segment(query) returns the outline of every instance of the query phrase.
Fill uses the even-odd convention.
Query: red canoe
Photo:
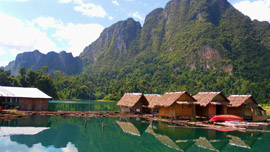
[[[217,116],[213,116],[209,121],[210,122],[216,122],[231,121],[244,121],[243,118],[239,117],[240,116],[230,115],[215,115]]]

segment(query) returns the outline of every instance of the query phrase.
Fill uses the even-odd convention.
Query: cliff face
[[[137,40],[139,36],[141,31],[141,27],[140,23],[134,21],[134,20],[130,18],[128,19],[117,23],[108,28],[107,28],[103,31],[98,39],[90,45],[86,47],[82,53],[81,52],[80,57],[83,61],[85,66],[88,66],[98,68],[100,64],[107,64],[109,61],[109,65],[114,66],[116,61],[118,64],[121,64],[118,62],[123,62],[125,61],[127,56],[133,55],[137,53],[136,52],[133,46],[137,44]]]
[[[11,70],[11,74],[13,75],[17,75],[21,67],[25,67],[26,71],[27,70],[31,68],[35,71],[42,69],[43,66],[47,66],[49,69],[49,74],[53,74],[54,71],[59,70],[68,75],[72,75],[81,73],[82,67],[82,61],[77,57],[73,57],[72,53],[67,53],[63,51],[59,53],[51,52],[47,53],[46,55],[41,53],[37,50],[34,50],[36,51],[22,53],[17,55],[16,59],[8,64],[5,68],[5,70]]]

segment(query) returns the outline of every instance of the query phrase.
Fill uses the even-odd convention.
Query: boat
[[[217,116],[213,116],[209,121],[210,122],[218,122],[233,121],[244,121],[244,119],[238,116],[232,115],[215,115]]]

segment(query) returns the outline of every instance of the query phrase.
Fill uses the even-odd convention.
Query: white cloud
[[[62,40],[67,41],[68,47],[66,50],[69,52],[71,52],[76,56],[80,54],[86,46],[90,44],[97,39],[104,28],[101,25],[97,24],[77,24],[69,23],[64,27],[60,29],[59,28],[53,36],[59,40]]]
[[[138,20],[144,21],[144,17],[142,17],[142,16],[139,12],[135,12],[130,15],[134,18],[140,19]]]
[[[75,11],[80,12],[84,15],[90,17],[97,17],[104,18],[106,15],[111,21],[111,18],[107,13],[102,6],[94,4],[95,3],[84,3],[83,0],[59,0],[61,4],[62,3],[68,3],[73,2],[76,6],[74,8]],[[113,0],[112,3],[116,5],[120,5],[119,4],[116,0]]]
[[[64,152],[78,152],[78,151],[74,144],[73,144],[69,142],[67,145],[67,147],[63,148],[60,149]]]
[[[19,19],[12,17],[0,12],[0,19],[2,22],[0,25],[0,47],[2,48],[9,49],[13,55],[17,55],[19,53],[27,51],[31,51],[35,49],[38,49],[43,52],[47,52],[56,49],[56,45],[48,36],[46,32],[43,32],[36,28]]]
[[[48,150],[44,147],[40,144],[42,143],[37,144],[33,145],[33,147],[30,147],[32,148],[28,151],[31,152],[48,152]]]
[[[33,20],[32,23],[32,24],[36,24],[42,28],[42,29],[47,30],[49,28],[54,28],[59,29],[63,27],[63,22],[59,20],[56,20],[52,17],[46,17],[48,18],[43,17],[39,17],[39,18]]]
[[[63,44],[64,46],[61,50],[66,50],[67,52],[71,52],[76,56],[80,54],[86,46],[90,44],[97,39],[104,28],[104,27],[98,24],[75,24],[71,23],[65,24],[62,21],[54,19],[53,17],[43,18],[45,17],[40,17],[36,19],[31,22],[36,25],[37,25],[42,28],[42,29],[47,30],[50,28],[55,30],[55,31],[52,35],[58,42]],[[61,49],[59,47],[58,50],[60,50]]]
[[[235,3],[233,6],[244,14],[249,16],[252,20],[255,19],[259,20],[260,21],[266,21],[270,22],[270,15],[269,17],[270,11],[270,0],[264,0],[250,1],[244,0],[246,1],[240,1],[239,3]]]
[[[23,21],[17,18],[9,16],[0,12],[0,20],[3,21],[0,25],[0,55],[4,55],[8,51],[12,53],[15,57],[19,53],[30,51],[37,49],[44,53],[51,51],[56,51],[65,50],[68,52],[72,52],[74,56],[79,55],[83,50],[83,49],[97,39],[104,28],[104,27],[98,24],[75,24],[71,23],[65,24],[60,20],[57,20],[52,17],[44,18],[46,17],[40,17],[31,21]],[[40,30],[43,29],[43,31]]]
[[[84,15],[90,17],[99,17],[104,18],[107,14],[105,10],[99,5],[96,5],[92,3],[84,3],[80,0],[75,0],[74,2],[80,5],[74,7],[74,10],[80,12]]]
[[[112,3],[118,6],[119,6],[119,4],[117,0],[113,0]]]
[[[60,3],[68,3],[72,2],[72,0],[59,0]]]

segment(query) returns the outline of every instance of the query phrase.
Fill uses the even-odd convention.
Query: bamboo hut
[[[150,110],[152,114],[157,113],[158,113],[159,110],[158,105],[162,98],[163,97],[159,94],[144,94],[149,103],[148,107]]]
[[[44,111],[48,110],[48,104],[50,99],[52,99],[53,98],[49,96],[44,93],[38,89],[36,88],[13,87],[12,87],[0,86],[0,98],[1,106],[2,104],[5,108],[18,106],[20,110],[37,111]]]
[[[145,97],[142,93],[125,93],[124,95],[117,104],[120,108],[121,112],[132,113],[148,113],[148,108],[149,103]]]
[[[231,95],[227,98],[230,102],[230,104],[228,106],[228,114],[231,114],[236,115],[242,117],[247,120],[258,121],[265,121],[267,120],[267,116],[265,111],[258,105],[254,98],[250,95]]]
[[[169,92],[164,94],[158,105],[159,107],[159,116],[175,118],[180,117],[189,117],[187,118],[195,117],[196,115],[196,108],[195,104],[196,100],[188,93],[184,91],[182,92]]]
[[[227,105],[229,104],[229,100],[220,92],[199,92],[199,93],[193,96],[197,101],[196,112],[198,117],[199,116],[209,118],[213,117],[215,115],[223,114],[227,114]]]

